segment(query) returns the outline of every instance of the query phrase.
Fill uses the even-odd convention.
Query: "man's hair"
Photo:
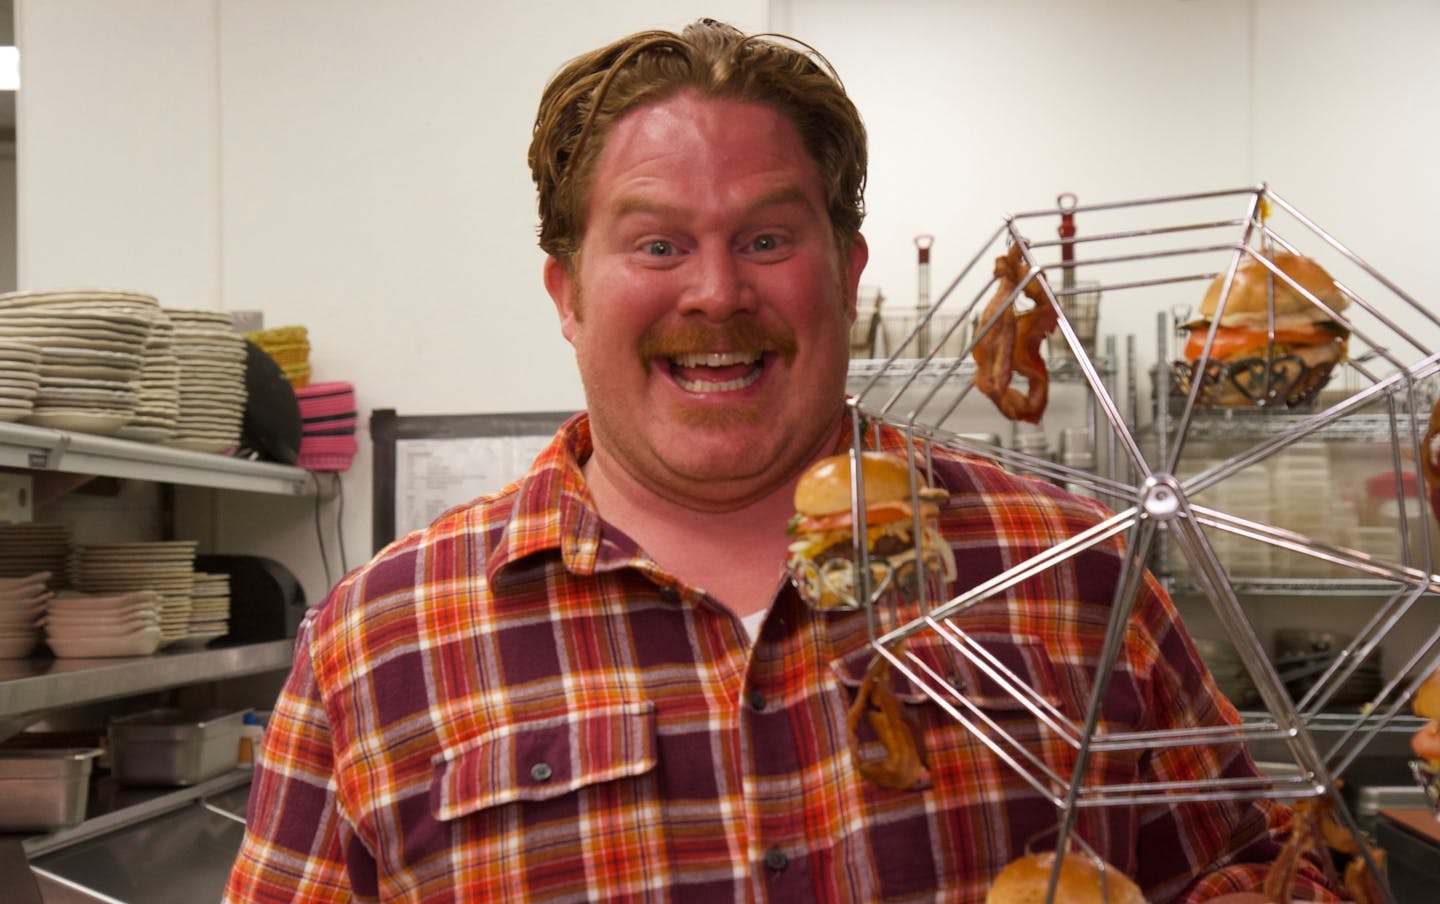
[[[801,50],[766,35],[749,36],[724,23],[704,18],[685,27],[681,34],[659,30],[639,32],[569,61],[547,85],[539,106],[528,159],[538,191],[540,248],[558,259],[572,264],[585,228],[584,217],[595,166],[613,126],[630,111],[692,89],[704,97],[765,103],[790,118],[820,173],[836,244],[847,249],[858,233],[864,214],[864,192],[867,164],[867,139],[863,122],[827,60],[798,41]]]

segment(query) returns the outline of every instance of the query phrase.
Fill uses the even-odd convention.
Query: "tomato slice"
[[[1219,327],[1210,351],[1210,359],[1226,362],[1236,358],[1246,351],[1255,350],[1258,355],[1263,355],[1267,344],[1267,330],[1243,327]],[[1321,324],[1310,324],[1296,327],[1276,327],[1274,340],[1276,345],[1315,346],[1323,345],[1338,338],[1333,330]],[[1208,331],[1207,324],[1197,326],[1191,330],[1184,352],[1185,360],[1194,361],[1200,357]]]
[[[849,509],[825,515],[801,517],[796,523],[797,532],[812,533],[850,528],[853,524],[852,513]],[[874,524],[911,518],[912,506],[906,501],[897,500],[870,504],[866,510],[866,524]]]

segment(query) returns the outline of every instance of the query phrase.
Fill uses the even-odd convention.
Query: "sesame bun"
[[[823,459],[810,468],[801,478],[795,489],[794,501],[796,512],[809,517],[851,511],[851,463],[849,453]],[[866,504],[910,499],[910,467],[905,459],[889,453],[867,451],[861,454],[861,466]]]
[[[1055,904],[1147,904],[1139,889],[1130,878],[1113,867],[1102,870],[1094,860],[1078,852],[1072,851],[1065,855],[1054,898]],[[1055,855],[1052,851],[1027,855],[1009,863],[992,884],[986,898],[986,904],[1045,904]]]
[[[1236,272],[1220,324],[1226,327],[1239,326],[1266,327],[1272,271],[1256,258],[1247,255],[1242,260]],[[1271,260],[1275,267],[1337,313],[1348,304],[1348,300],[1337,288],[1332,278],[1324,268],[1309,258],[1285,252],[1276,252]],[[1273,278],[1275,315],[1278,322],[1297,324],[1332,320],[1331,316],[1295,290],[1285,280]],[[1218,307],[1226,276],[1223,271],[1210,283],[1200,307],[1200,315],[1207,320],[1212,319]]]

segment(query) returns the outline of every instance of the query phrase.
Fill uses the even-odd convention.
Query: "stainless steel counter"
[[[244,812],[249,785],[225,790],[144,821],[71,844],[59,850],[31,858],[46,904],[189,904],[218,901],[243,837]]]

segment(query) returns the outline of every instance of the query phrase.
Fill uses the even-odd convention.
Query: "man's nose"
[[[723,249],[707,249],[692,257],[690,279],[681,302],[682,313],[702,314],[713,320],[722,320],[741,312],[755,311],[757,299],[745,265],[729,248]]]

